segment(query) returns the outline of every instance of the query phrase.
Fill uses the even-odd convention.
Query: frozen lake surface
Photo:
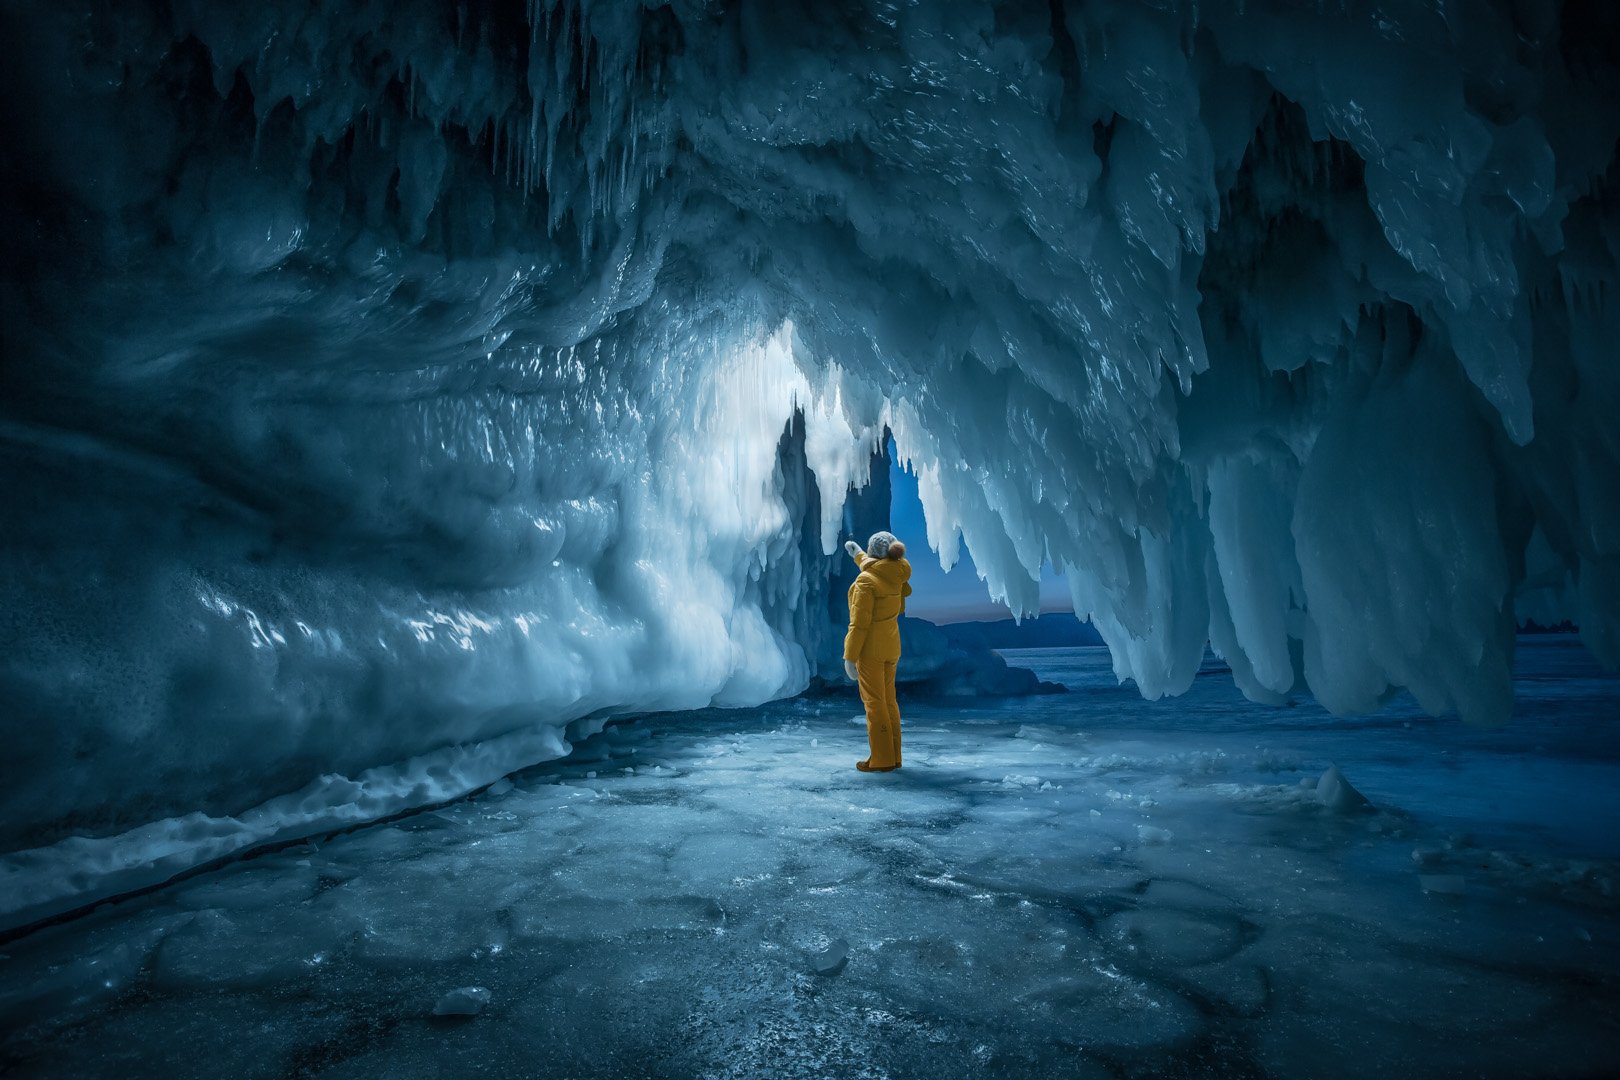
[[[1521,638],[1514,722],[1494,732],[1422,717],[1405,697],[1371,718],[1332,719],[1307,699],[1281,710],[1246,704],[1214,660],[1185,697],[1150,704],[1114,682],[1102,649],[1032,650],[1008,656],[1072,687],[1070,694],[960,706],[905,701],[905,770],[871,777],[851,768],[865,747],[850,698],[803,698],[756,709],[670,715],[608,729],[569,760],[528,771],[458,804],[248,859],[0,946],[0,1073],[60,1077],[314,1077],[1585,1076],[1620,1070],[1620,685],[1569,638]],[[1339,813],[1317,796],[1318,779],[1334,764],[1373,807]]]

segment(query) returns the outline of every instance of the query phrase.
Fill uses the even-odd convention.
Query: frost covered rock
[[[467,986],[450,991],[439,998],[432,1010],[432,1015],[440,1017],[452,1017],[475,1016],[482,1012],[491,1000],[491,992],[487,988],[476,986]]]

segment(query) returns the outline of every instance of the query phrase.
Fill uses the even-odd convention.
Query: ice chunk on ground
[[[1370,803],[1361,793],[1351,786],[1337,766],[1333,765],[1328,768],[1317,781],[1315,787],[1317,799],[1321,804],[1334,813],[1347,814],[1370,808]]]
[[[828,976],[840,973],[847,964],[849,957],[849,942],[841,937],[833,940],[826,949],[816,954],[813,961],[814,969],[818,975]]]

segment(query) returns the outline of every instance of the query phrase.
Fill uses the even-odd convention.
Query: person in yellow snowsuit
[[[904,556],[905,546],[889,532],[881,531],[871,537],[864,552],[853,539],[844,546],[861,572],[848,590],[849,622],[843,652],[846,675],[856,682],[866,711],[870,757],[855,764],[863,772],[889,772],[901,767],[901,720],[896,701],[895,674],[902,647],[896,618],[903,612],[905,598],[911,594],[911,566]]]

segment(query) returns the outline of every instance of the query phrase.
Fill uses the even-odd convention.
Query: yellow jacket
[[[904,609],[904,599],[912,593],[909,583],[912,568],[906,559],[875,559],[863,553],[852,557],[862,571],[848,590],[850,621],[844,644],[844,659],[852,661],[898,661],[901,651],[897,617]]]

